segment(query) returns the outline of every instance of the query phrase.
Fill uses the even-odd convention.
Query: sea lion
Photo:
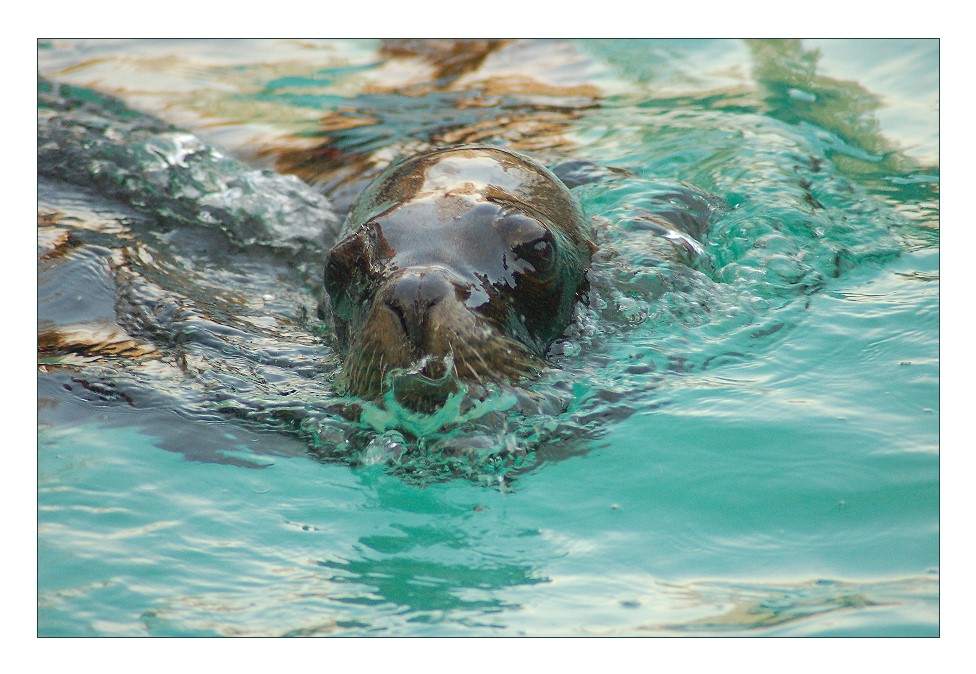
[[[338,242],[327,255],[324,278],[339,343],[346,354],[338,384],[349,394],[370,400],[381,396],[391,371],[410,371],[411,393],[427,398],[445,395],[439,381],[482,386],[492,383],[516,382],[544,368],[546,349],[570,324],[576,302],[586,296],[589,261],[595,248],[589,224],[571,193],[549,170],[519,153],[487,146],[461,146],[424,152],[391,166],[364,190],[346,219]]]

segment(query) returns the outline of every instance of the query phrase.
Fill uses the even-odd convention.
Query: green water
[[[37,56],[42,77],[110,93],[225,150],[228,156],[182,170],[168,163],[169,192],[158,189],[142,148],[177,154],[165,129],[115,120],[134,144],[119,160],[118,142],[84,143],[65,167],[43,154],[39,209],[60,211],[75,243],[65,254],[39,259],[39,330],[110,324],[156,350],[150,357],[44,357],[38,372],[38,634],[48,636],[333,635],[433,636],[608,635],[934,636],[939,634],[939,360],[938,43],[933,41],[593,41],[530,45],[518,61],[524,73],[566,85],[576,76],[603,88],[600,106],[579,106],[563,145],[539,148],[547,162],[567,155],[627,170],[628,175],[574,189],[597,228],[604,257],[594,265],[593,300],[552,358],[559,367],[538,385],[566,398],[566,410],[519,417],[488,440],[525,450],[519,462],[442,479],[438,463],[417,479],[372,432],[365,447],[345,448],[353,429],[330,411],[335,355],[314,316],[315,245],[311,230],[289,231],[267,204],[295,204],[293,214],[326,208],[291,183],[257,177],[247,139],[258,133],[273,146],[290,134],[314,134],[321,111],[348,105],[375,112],[381,123],[347,131],[335,142],[361,148],[415,140],[438,124],[483,123],[482,110],[455,106],[456,91],[415,97],[407,108],[365,88],[382,66],[374,43],[50,43]],[[638,223],[657,197],[687,182],[719,199],[700,257],[691,266],[672,262]],[[187,196],[185,177],[240,196],[212,207],[217,229],[194,228],[193,218],[206,196]],[[87,160],[133,179],[95,190],[77,176]],[[51,119],[82,119],[41,106],[46,138],[68,139]],[[544,55],[571,65],[552,74]],[[500,72],[506,63],[487,60],[482,70]],[[264,242],[252,221],[276,234]]]

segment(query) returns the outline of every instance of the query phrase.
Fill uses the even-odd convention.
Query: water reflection
[[[334,582],[351,584],[350,594],[336,600],[353,604],[380,604],[389,603],[409,613],[409,621],[426,622],[463,621],[467,618],[516,609],[518,605],[493,596],[493,591],[521,585],[529,585],[548,582],[532,575],[529,567],[515,565],[505,566],[469,566],[457,564],[446,564],[436,560],[393,557],[345,562],[323,561],[320,566],[341,572],[329,578]]]
[[[338,102],[331,93],[333,81],[327,77],[317,92],[304,81],[298,91],[276,85],[254,94],[255,98],[282,106],[302,105],[325,110],[316,131],[303,132],[303,142],[295,147],[268,146],[260,154],[275,157],[278,171],[295,174],[324,190],[343,212],[364,185],[395,156],[446,145],[488,143],[520,150],[548,153],[569,150],[573,144],[568,137],[572,122],[599,101],[600,89],[584,84],[587,62],[566,43],[498,40],[391,40],[379,46],[377,67],[362,74],[361,91]],[[518,59],[518,68],[512,68],[512,59]]]
[[[803,635],[805,629],[822,629],[832,616],[845,613],[858,614],[871,609],[889,610],[899,607],[909,607],[938,597],[938,579],[931,576],[869,582],[844,581],[828,579],[776,585],[718,582],[696,582],[679,585],[662,585],[666,593],[697,612],[706,609],[708,614],[679,623],[640,626],[638,630],[656,633],[746,634],[752,632],[761,633],[775,631],[787,634]]]

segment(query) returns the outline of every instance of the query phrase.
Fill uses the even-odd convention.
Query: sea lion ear
[[[587,245],[591,256],[595,254],[599,250],[599,246],[592,241],[587,239],[585,242]]]

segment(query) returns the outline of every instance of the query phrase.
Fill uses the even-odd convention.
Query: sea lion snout
[[[427,351],[436,322],[433,317],[434,310],[438,305],[455,297],[455,288],[444,272],[436,269],[417,269],[406,271],[388,282],[383,290],[381,299],[387,309],[395,314],[399,320],[405,336],[410,345],[419,352]]]

